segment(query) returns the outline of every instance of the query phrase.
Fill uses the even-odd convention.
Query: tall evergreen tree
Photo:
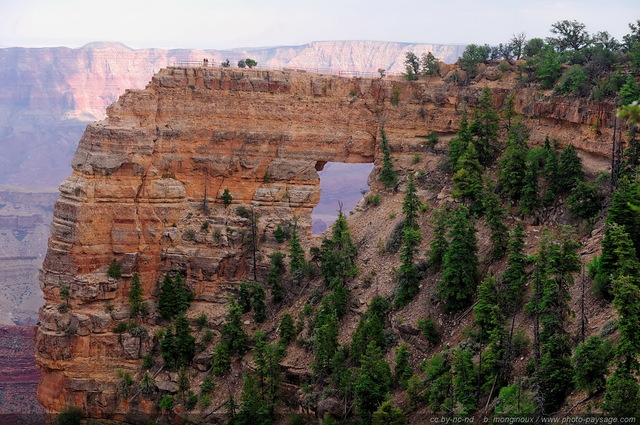
[[[521,225],[519,223],[512,232],[508,247],[509,253],[507,261],[507,268],[503,274],[502,281],[506,288],[504,295],[506,308],[509,314],[515,314],[523,299],[527,273],[526,274],[527,257],[524,252],[526,235]]]
[[[435,354],[431,359],[427,361],[424,367],[425,373],[425,379],[427,388],[425,396],[428,406],[434,413],[445,412],[451,412],[453,409],[453,387],[452,382],[451,361],[447,352]]]
[[[236,354],[243,355],[248,348],[248,336],[243,327],[241,308],[233,299],[229,305],[226,317],[226,322],[222,328],[222,341],[226,344],[231,355]]]
[[[499,177],[498,182],[501,188],[502,193],[506,194],[512,200],[517,201],[520,199],[526,182],[525,175],[527,167],[526,160],[529,149],[527,145],[527,141],[529,136],[527,128],[521,120],[516,120],[513,125],[509,129],[509,135],[506,149],[499,163]]]
[[[143,293],[139,275],[136,273],[134,273],[131,281],[129,294],[130,314],[131,318],[136,318],[140,312],[142,307],[143,299],[142,297]]]
[[[284,254],[279,252],[276,252],[269,256],[270,260],[270,265],[267,277],[267,283],[272,287],[272,299],[274,303],[278,303],[282,301],[284,297],[284,290],[281,281],[281,279],[285,271]]]
[[[491,181],[487,180],[483,191],[482,202],[486,223],[491,231],[491,255],[493,259],[499,259],[503,257],[507,249],[507,244],[509,236],[509,228],[503,223],[507,216],[506,209],[501,205],[499,197],[494,191],[493,185]]]
[[[476,230],[471,220],[469,212],[465,206],[461,205],[455,213],[453,219],[453,224],[449,236],[451,240],[448,250],[444,257],[442,277],[437,286],[437,295],[445,301],[445,310],[449,312],[455,312],[468,305],[475,291],[478,274],[477,245]]]
[[[451,169],[455,172],[459,169],[458,161],[467,149],[468,144],[473,142],[473,136],[470,129],[466,109],[462,109],[462,114],[457,135],[449,142],[449,156]]]
[[[390,308],[390,303],[386,298],[379,296],[373,298],[368,308],[360,320],[352,338],[351,351],[351,355],[356,363],[359,361],[369,343],[373,343],[382,350],[386,350],[385,330],[386,326],[388,312]]]
[[[436,270],[440,270],[446,253],[448,249],[447,232],[450,212],[447,207],[442,207],[441,209],[434,211],[433,220],[434,225],[432,238],[430,242],[429,251],[427,252],[429,265]]]
[[[365,424],[370,423],[372,414],[388,397],[389,391],[391,390],[392,376],[390,368],[387,362],[383,358],[381,350],[373,342],[368,345],[365,353],[361,359],[361,368],[358,369],[355,379],[355,386],[354,390],[356,409],[362,418]]]
[[[609,365],[612,355],[611,342],[596,335],[591,335],[587,340],[576,348],[575,353],[572,359],[574,374],[574,381],[578,389],[586,391],[591,395],[597,391],[605,387],[605,377],[608,373]]]
[[[175,351],[176,363],[178,367],[182,367],[188,365],[192,360],[195,354],[195,338],[191,335],[189,323],[185,316],[182,314],[175,319]]]
[[[303,270],[306,261],[305,258],[305,252],[300,243],[297,230],[297,222],[293,227],[290,243],[289,253],[290,261],[290,271],[293,277],[295,282],[299,284],[301,282]]]
[[[394,370],[394,378],[397,385],[405,389],[406,389],[407,383],[413,374],[409,362],[409,351],[407,345],[403,343],[396,350],[396,360]]]
[[[331,306],[327,297],[324,297],[322,305],[317,316],[314,335],[314,342],[313,346],[314,360],[312,367],[316,374],[331,373],[332,360],[339,346],[338,341],[338,331],[339,321],[335,309]]]
[[[419,276],[414,264],[414,259],[417,252],[418,246],[422,239],[418,222],[418,214],[421,203],[417,195],[417,190],[414,183],[413,174],[409,174],[402,209],[405,216],[403,228],[402,242],[400,258],[401,258],[401,265],[397,274],[398,283],[397,292],[394,303],[398,307],[402,307],[412,300],[419,291]]]
[[[536,324],[540,322],[541,330],[535,329],[539,354],[537,354],[537,367],[535,378],[542,413],[551,413],[557,411],[572,388],[572,379],[573,373],[570,361],[571,347],[565,324],[570,312],[568,301],[570,299],[569,288],[573,283],[572,273],[578,271],[580,262],[576,252],[579,245],[575,240],[569,228],[562,228],[557,236],[545,231],[542,236],[536,266],[534,285],[535,294],[529,308],[536,316]]]
[[[321,271],[323,275],[325,284],[329,289],[335,289],[341,286],[345,288],[347,284],[353,277],[357,276],[358,270],[356,263],[357,248],[352,241],[346,218],[340,210],[337,219],[332,228],[332,237],[323,239],[320,250]]]
[[[559,158],[555,185],[558,194],[562,194],[567,193],[581,181],[582,181],[584,176],[582,168],[582,164],[573,145],[570,145],[564,148]]]
[[[456,404],[460,404],[460,414],[464,416],[468,415],[476,409],[476,374],[474,370],[473,358],[473,354],[469,348],[457,348],[453,354],[453,377],[452,381],[454,389],[453,393]]]
[[[455,198],[459,198],[467,202],[471,209],[479,212],[482,208],[481,199],[482,187],[482,179],[483,167],[478,160],[476,149],[473,143],[469,143],[466,150],[458,160],[458,169],[454,174],[452,178],[453,182],[452,195]]]
[[[490,275],[482,281],[479,286],[477,303],[474,307],[474,324],[479,327],[481,341],[485,342],[492,339],[503,325],[504,317],[502,313],[500,305],[498,303],[498,296],[495,277]]]
[[[471,131],[474,137],[474,143],[479,161],[484,165],[488,165],[492,161],[494,156],[497,151],[497,147],[499,124],[499,116],[497,112],[493,107],[493,101],[491,91],[488,87],[484,87],[478,100],[478,104],[473,113],[473,120],[470,126]]]
[[[383,157],[382,161],[383,161],[381,170],[378,178],[384,185],[388,187],[392,187],[396,185],[397,181],[397,175],[393,168],[393,157],[391,156],[391,152],[388,140],[384,128],[381,128],[380,131],[381,140],[380,147]]]

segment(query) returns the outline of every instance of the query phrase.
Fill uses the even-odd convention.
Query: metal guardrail
[[[267,70],[297,72],[306,72],[323,75],[336,75],[342,77],[373,78],[380,78],[381,76],[379,72],[374,72],[354,70],[343,70],[332,68],[315,68],[293,67],[287,66],[283,67],[258,65],[252,68],[254,69]],[[222,67],[219,65],[215,66],[213,62],[195,61],[174,61],[174,66],[179,68],[188,67],[194,67],[215,68]],[[393,77],[402,76],[402,74],[385,72],[384,77]],[[232,67],[238,69],[248,69],[246,68]]]

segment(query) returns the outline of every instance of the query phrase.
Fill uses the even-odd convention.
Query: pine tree
[[[524,176],[524,184],[522,188],[520,199],[520,214],[529,215],[533,213],[537,210],[541,203],[539,195],[538,177],[539,175],[539,166],[531,153],[527,156],[526,165]],[[551,191],[550,184],[547,188],[547,192]]]
[[[526,160],[529,149],[527,145],[527,140],[529,136],[527,128],[521,120],[517,120],[509,129],[509,136],[506,149],[499,163],[499,176],[498,183],[501,188],[502,193],[506,194],[511,200],[518,201],[521,197],[526,182],[525,177],[527,166]]]
[[[142,296],[143,292],[139,276],[137,273],[134,273],[132,279],[130,286],[129,294],[130,314],[131,318],[136,318],[140,312],[142,307],[143,300]]]
[[[512,232],[508,247],[509,253],[507,261],[507,268],[503,274],[502,278],[502,282],[506,285],[505,298],[507,310],[510,314],[515,314],[523,299],[526,280],[526,273],[527,257],[524,252],[525,244],[525,234],[522,227],[519,223]]]
[[[444,257],[448,249],[449,244],[447,240],[447,234],[450,212],[447,207],[442,207],[441,209],[434,211],[433,225],[434,224],[432,237],[428,253],[428,261],[430,266],[437,270],[441,269]]]
[[[172,369],[176,367],[177,358],[175,338],[173,327],[170,326],[166,328],[165,335],[161,342],[161,353],[164,363],[168,368]]]
[[[173,276],[168,273],[165,276],[160,290],[158,304],[159,311],[162,317],[169,320],[181,314],[187,310],[192,299],[193,295],[187,288],[181,273],[177,273]]]
[[[551,413],[557,411],[572,388],[572,380],[573,372],[570,361],[571,348],[569,344],[569,338],[564,325],[571,311],[568,305],[569,295],[569,288],[573,283],[572,273],[578,271],[580,262],[576,253],[578,246],[570,229],[563,227],[558,235],[552,235],[546,229],[542,236],[536,266],[534,284],[535,295],[528,308],[536,315],[536,324],[541,323],[541,330],[535,329],[539,354],[537,358],[537,369],[534,377],[536,384],[542,413]]]
[[[474,143],[479,161],[484,165],[490,164],[497,149],[496,145],[498,140],[499,118],[497,111],[493,107],[493,101],[491,91],[488,87],[484,87],[478,101],[478,106],[473,112],[473,120],[470,126],[470,129],[474,137]]]
[[[450,412],[453,408],[453,387],[452,382],[451,363],[447,353],[438,353],[431,358],[424,366],[427,389],[425,397],[430,409],[435,413],[442,412]]]
[[[192,360],[195,354],[195,337],[192,336],[190,332],[190,327],[188,321],[185,316],[182,314],[175,319],[175,353],[176,363],[178,367],[182,367],[188,365]]]
[[[279,327],[279,334],[281,343],[286,346],[296,338],[296,336],[294,320],[290,313],[285,313],[282,317]]]
[[[503,325],[504,318],[498,303],[498,296],[496,286],[496,281],[494,277],[490,275],[482,281],[479,286],[478,295],[478,300],[473,309],[474,313],[474,324],[480,328],[480,340],[484,342],[493,339],[498,331]]]
[[[300,243],[297,230],[297,222],[293,228],[290,243],[289,253],[290,261],[290,271],[293,277],[295,282],[300,283],[302,276],[304,266],[306,262],[305,257],[305,252]]]
[[[226,374],[230,371],[231,367],[230,352],[229,347],[227,343],[222,341],[216,345],[212,358],[211,367],[212,373],[217,376],[222,376]]]
[[[269,256],[270,260],[270,266],[267,277],[267,283],[272,287],[272,301],[275,303],[280,303],[284,297],[284,291],[281,282],[281,278],[285,271],[284,254],[277,252]]]
[[[255,362],[255,372],[257,379],[259,389],[269,414],[271,417],[275,414],[275,410],[280,397],[280,386],[282,379],[282,374],[280,362],[284,356],[284,349],[279,344],[275,343],[269,344],[265,333],[261,331],[254,334],[255,344],[255,352],[254,356]]]
[[[605,377],[608,373],[609,365],[612,355],[611,342],[596,335],[591,335],[587,340],[576,348],[572,361],[574,373],[574,381],[578,389],[586,391],[591,395],[605,387]]]
[[[378,296],[373,298],[368,308],[358,323],[357,327],[352,337],[351,354],[355,362],[358,363],[366,348],[370,343],[374,343],[379,349],[386,350],[385,331],[387,317],[390,307],[389,301],[385,297]]]
[[[419,276],[414,264],[414,260],[418,246],[422,239],[418,222],[418,214],[421,203],[417,195],[417,191],[412,174],[409,174],[402,209],[405,216],[403,230],[402,244],[400,257],[401,261],[401,265],[398,271],[397,276],[398,281],[397,292],[394,302],[395,306],[399,308],[405,305],[413,299],[419,290]]]
[[[455,312],[468,305],[475,291],[478,276],[477,243],[475,227],[471,221],[468,209],[462,204],[454,214],[452,228],[449,234],[451,241],[444,257],[442,277],[437,286],[437,294],[439,298],[445,300],[445,310],[449,312]]]
[[[339,287],[345,287],[350,280],[358,274],[358,269],[356,263],[357,248],[352,241],[346,218],[343,213],[339,210],[337,219],[332,228],[332,234],[331,238],[325,238],[322,242],[320,250],[321,271],[323,276],[325,285],[329,288],[334,290]]]
[[[584,177],[582,168],[582,164],[573,145],[570,145],[563,149],[559,159],[557,173],[555,183],[556,193],[561,194],[567,193],[579,183]]]
[[[406,389],[408,380],[413,374],[413,373],[409,364],[409,351],[407,345],[403,343],[396,350],[396,360],[394,370],[394,377],[396,384],[402,388]]]
[[[478,160],[478,156],[473,143],[469,143],[466,150],[458,160],[458,169],[454,174],[452,178],[453,182],[452,195],[455,198],[459,198],[468,202],[472,210],[476,211],[481,210],[481,205],[480,200],[482,189],[482,176],[483,168]]]
[[[361,368],[358,369],[355,379],[355,385],[354,390],[356,410],[363,419],[365,423],[370,423],[372,414],[379,406],[383,402],[388,398],[388,394],[391,389],[392,377],[391,371],[389,365],[383,358],[381,350],[373,342],[368,345],[365,353],[361,359]]]
[[[318,374],[331,372],[331,362],[339,346],[338,341],[338,326],[339,322],[334,308],[330,305],[327,297],[325,297],[317,317],[316,322],[313,349],[314,357],[314,361],[312,365],[314,372]]]
[[[248,336],[243,327],[241,307],[236,302],[232,300],[229,306],[228,312],[226,316],[226,322],[223,326],[221,334],[222,334],[222,340],[227,346],[230,355],[237,354],[241,355],[245,353],[248,348]]]
[[[251,307],[254,312],[254,320],[258,323],[263,323],[266,318],[266,306],[265,302],[266,296],[263,285],[256,282],[252,282],[251,289]]]
[[[378,409],[373,413],[372,418],[371,425],[405,425],[405,419],[403,411],[399,408],[393,408],[393,403],[389,400],[382,403]]]
[[[233,423],[235,425],[246,425],[267,424],[272,423],[273,418],[268,405],[260,393],[256,379],[250,374],[245,374],[243,384],[241,399],[238,412]]]
[[[380,133],[381,137],[380,150],[383,156],[383,161],[381,170],[379,175],[379,179],[385,186],[390,187],[395,186],[397,182],[397,175],[393,168],[393,157],[391,156],[391,152],[388,140],[384,128],[380,128]]]
[[[453,377],[452,382],[454,390],[453,391],[455,402],[461,406],[460,414],[466,416],[473,412],[476,408],[476,397],[475,393],[476,387],[476,374],[474,370],[473,359],[473,353],[467,348],[457,348],[453,354]]]
[[[507,216],[506,209],[501,205],[499,197],[494,191],[493,185],[491,181],[487,180],[482,198],[482,203],[487,226],[491,231],[491,255],[493,259],[499,259],[503,257],[507,249],[508,235],[509,230],[504,222]]]
[[[470,129],[466,109],[462,109],[462,114],[457,135],[449,143],[449,151],[450,167],[455,173],[459,168],[458,161],[467,149],[468,144],[473,142],[473,136]]]

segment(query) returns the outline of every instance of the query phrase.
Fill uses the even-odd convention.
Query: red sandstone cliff
[[[157,320],[153,305],[163,274],[169,271],[182,271],[196,298],[188,316],[192,318],[205,310],[216,323],[222,318],[225,291],[253,274],[247,244],[248,222],[234,208],[242,205],[255,208],[261,255],[257,271],[263,276],[267,254],[278,248],[272,232],[278,224],[291,223],[296,216],[310,244],[310,213],[319,196],[318,171],[326,161],[379,163],[378,133],[384,125],[400,168],[406,168],[413,153],[421,153],[434,164],[438,162],[433,153],[428,153],[421,137],[436,130],[445,142],[457,129],[462,104],[474,105],[484,84],[491,88],[498,108],[510,92],[516,93],[516,107],[534,130],[532,143],[541,143],[546,135],[577,146],[591,171],[605,167],[612,140],[614,104],[562,98],[515,86],[514,76],[506,72],[502,79],[478,79],[477,83],[463,88],[435,77],[415,82],[387,79],[354,79],[295,72],[198,68],[162,69],[143,90],[129,90],[107,109],[107,119],[87,126],[73,159],[73,173],[60,187],[61,198],[56,203],[48,250],[40,277],[46,304],[40,311],[40,323],[36,336],[37,362],[43,373],[37,396],[48,411],[57,411],[72,403],[97,416],[154,410],[156,406],[142,400],[117,399],[115,369],[139,372],[140,357],[157,343],[153,330]],[[131,273],[139,273],[144,286],[144,297],[152,307],[143,324],[150,329],[148,338],[114,334],[114,327],[128,319],[127,299]],[[114,258],[122,262],[123,279],[108,278],[106,269]],[[60,310],[60,287],[70,287],[70,311]],[[233,204],[226,208],[219,197],[225,188],[233,195]],[[379,189],[376,179],[369,178],[374,191]]]

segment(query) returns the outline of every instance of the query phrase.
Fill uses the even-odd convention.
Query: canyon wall
[[[41,300],[37,276],[46,247],[53,204],[57,195],[57,187],[72,171],[70,164],[78,142],[88,124],[105,117],[105,110],[127,89],[142,89],[156,71],[179,62],[197,62],[206,57],[215,67],[228,58],[233,66],[240,59],[252,57],[262,66],[274,68],[290,67],[322,69],[333,73],[346,70],[377,73],[378,67],[393,72],[402,72],[405,52],[411,50],[419,54],[430,51],[445,62],[455,62],[465,46],[357,41],[328,41],[296,46],[225,50],[157,49],[133,49],[118,43],[91,43],[76,49],[64,47],[40,48],[0,48],[0,185],[13,185],[3,189],[0,198],[6,198],[9,193],[19,193],[24,198],[28,192],[34,193],[34,199],[40,199],[39,193],[45,191],[50,194],[46,202],[36,208],[31,201],[24,205],[0,199],[0,269],[0,325],[34,323]],[[39,217],[32,225],[25,227],[27,214]]]
[[[43,374],[37,398],[52,413],[72,404],[81,407],[95,417],[122,417],[135,411],[148,412],[157,408],[144,401],[118,398],[116,370],[139,372],[140,357],[156,344],[157,315],[155,303],[163,276],[171,271],[183,273],[196,298],[188,313],[191,320],[205,310],[214,323],[222,322],[226,293],[242,281],[266,275],[267,255],[281,248],[273,234],[276,227],[297,225],[306,247],[312,244],[310,212],[319,199],[318,172],[326,162],[375,163],[369,181],[374,191],[383,190],[375,177],[380,168],[379,131],[384,126],[400,171],[414,153],[426,154],[424,135],[437,131],[444,145],[456,132],[462,106],[475,106],[484,85],[492,90],[496,107],[500,109],[509,93],[516,94],[516,110],[523,115],[529,128],[535,128],[533,144],[541,144],[546,134],[564,144],[574,143],[591,172],[606,168],[613,133],[615,106],[611,103],[564,98],[518,86],[513,71],[494,79],[498,64],[489,66],[470,86],[458,86],[438,76],[410,82],[392,78],[344,78],[300,72],[206,68],[167,68],[156,74],[144,90],[128,90],[107,109],[107,119],[88,125],[72,160],[73,172],[60,186],[60,199],[56,202],[49,243],[40,278],[46,304],[40,311],[40,322],[36,334],[37,363]],[[116,325],[128,322],[128,292],[132,274],[139,273],[149,309],[141,323],[149,329],[146,337],[114,333]],[[107,270],[114,258],[121,263],[122,278],[109,277]],[[226,188],[233,197],[229,206],[220,198]],[[69,290],[68,300],[61,296],[61,287]],[[252,246],[260,247],[257,257],[252,256]],[[208,368],[208,358],[201,358],[202,367]]]

